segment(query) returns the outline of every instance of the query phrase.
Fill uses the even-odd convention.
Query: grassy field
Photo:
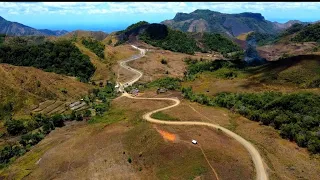
[[[175,121],[179,120],[179,119],[172,117],[169,115],[162,112],[159,112],[152,114],[151,118],[152,117],[153,118],[162,120]]]

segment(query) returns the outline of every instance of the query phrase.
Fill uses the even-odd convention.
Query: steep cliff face
[[[252,31],[263,33],[268,33],[273,34],[278,32],[291,26],[293,24],[298,22],[296,21],[290,21],[284,24],[275,22],[268,21],[259,13],[252,13],[248,12],[237,14],[226,14],[209,10],[197,10],[190,13],[177,13],[175,17],[171,20],[166,20],[161,23],[164,24],[172,28],[181,30],[187,32],[205,32],[220,33],[228,35],[230,37],[235,37],[243,33],[246,33]]]

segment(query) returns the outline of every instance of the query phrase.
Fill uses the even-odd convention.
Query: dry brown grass
[[[133,49],[130,45],[122,45],[115,47],[108,45],[107,44],[104,53],[106,54],[104,59],[99,58],[96,54],[92,52],[83,45],[82,46],[81,41],[79,38],[78,40],[75,44],[81,51],[84,54],[88,55],[92,63],[96,68],[96,70],[91,80],[96,82],[97,83],[101,82],[105,83],[108,80],[114,79],[116,76],[117,71],[114,69],[117,65],[117,61],[121,60],[126,59],[138,53],[137,51]]]
[[[296,43],[288,42],[286,43],[279,43],[271,45],[267,45],[259,47],[257,47],[258,52],[261,57],[265,58],[270,61],[273,61],[278,59],[283,56],[284,52],[285,53],[289,55],[299,55],[310,54],[314,54],[313,49],[313,48],[317,47],[317,43],[313,42]]]
[[[261,125],[257,122],[251,121],[239,115],[231,113],[231,112],[223,108],[218,108],[201,105],[197,103],[190,103],[189,101],[183,100],[179,106],[163,111],[165,113],[180,120],[193,121],[197,120],[207,122],[216,123],[233,131],[254,144],[258,149],[268,167],[268,172],[270,176],[270,179],[317,179],[320,172],[320,156],[313,156],[308,153],[306,149],[298,147],[295,143],[282,139],[277,131],[271,127]]]
[[[143,72],[144,74],[140,81],[145,82],[149,82],[160,78],[169,76],[170,77],[183,77],[186,69],[186,65],[184,59],[188,57],[200,59],[200,58],[209,59],[215,59],[224,58],[219,54],[214,54],[216,55],[205,53],[196,53],[195,55],[191,55],[180,53],[178,53],[160,49],[138,41],[137,45],[142,48],[148,49],[146,56],[138,60],[134,61],[128,63],[130,66]],[[166,60],[168,64],[162,64],[161,61],[162,59]]]
[[[31,67],[24,67],[14,66],[6,64],[0,64],[0,95],[1,103],[5,103],[11,101],[15,102],[15,107],[22,110],[18,112],[17,111],[16,115],[29,114],[30,110],[32,109],[41,102],[49,99],[54,100],[58,99],[62,101],[71,100],[76,100],[88,92],[88,91],[92,86],[78,81],[74,78],[63,75],[59,75],[54,73],[45,72],[41,70]],[[62,90],[63,89],[67,90],[67,93],[63,93]]]
[[[249,155],[241,145],[218,131],[206,128],[196,127],[185,127],[155,126],[141,120],[142,113],[161,107],[168,106],[170,102],[161,101],[139,100],[130,99],[122,97],[114,100],[112,108],[124,110],[123,120],[119,123],[108,125],[101,123],[90,125],[74,123],[62,128],[58,128],[52,132],[29,152],[25,155],[19,158],[7,169],[0,174],[3,176],[7,176],[12,179],[53,179],[165,179],[185,179],[199,177],[206,179],[214,179],[214,175],[199,148],[191,143],[191,139],[195,138],[199,143],[203,149],[210,163],[215,169],[221,179],[252,179],[254,176],[254,170]],[[155,128],[172,133],[179,137],[179,140],[175,142],[165,141]],[[132,163],[128,163],[129,156],[132,160]],[[38,164],[35,163],[41,158]]]
[[[244,41],[246,40],[248,35],[252,33],[254,31],[249,31],[251,32],[243,33],[241,34],[236,37],[238,39]]]
[[[73,36],[77,36],[78,38],[85,37],[92,37],[97,40],[102,40],[106,38],[107,36],[107,34],[101,31],[89,31],[79,30],[75,30],[77,31],[73,31],[68,33],[67,34],[60,37],[58,38],[72,38]]]

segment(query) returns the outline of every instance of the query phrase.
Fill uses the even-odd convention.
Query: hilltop
[[[225,54],[231,52],[240,51],[240,47],[235,43],[224,35],[213,33],[195,33],[185,32],[178,30],[173,29],[165,25],[161,24],[154,23],[150,24],[146,22],[139,22],[130,26],[125,30],[117,32],[118,43],[116,44],[121,44],[128,41],[131,42],[141,40],[146,43],[151,45],[157,47],[175,52],[179,52],[188,54],[192,55],[196,52],[217,52]]]
[[[171,20],[166,20],[161,23],[175,29],[178,29],[185,32],[204,32],[221,33],[226,35],[230,37],[237,37],[238,35],[252,31],[263,33],[275,34],[291,26],[292,24],[298,21],[290,21],[284,24],[275,22],[268,21],[259,13],[253,13],[247,12],[236,14],[227,14],[209,10],[195,10],[194,12],[188,13],[177,13],[175,17]]]
[[[108,34],[102,31],[89,31],[79,30],[75,30],[77,31],[73,31],[65,34],[61,37],[71,38],[72,37],[80,37],[78,38],[85,37],[91,37],[97,40],[101,41],[105,39],[108,35]]]
[[[36,29],[25,25],[20,23],[16,22],[7,21],[7,20],[0,16],[0,34],[12,35],[23,36],[36,35],[55,36],[60,36],[65,34],[69,31],[62,30],[58,30],[54,31],[46,29]]]

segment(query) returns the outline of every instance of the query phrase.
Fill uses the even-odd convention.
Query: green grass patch
[[[166,120],[171,121],[178,120],[180,119],[171,116],[162,112],[158,112],[153,114],[152,113],[151,117],[157,119],[162,120]]]
[[[89,124],[99,123],[110,124],[121,121],[126,119],[125,111],[121,109],[111,108],[110,110],[102,114],[104,115],[100,116],[91,117],[93,118],[88,121]]]

